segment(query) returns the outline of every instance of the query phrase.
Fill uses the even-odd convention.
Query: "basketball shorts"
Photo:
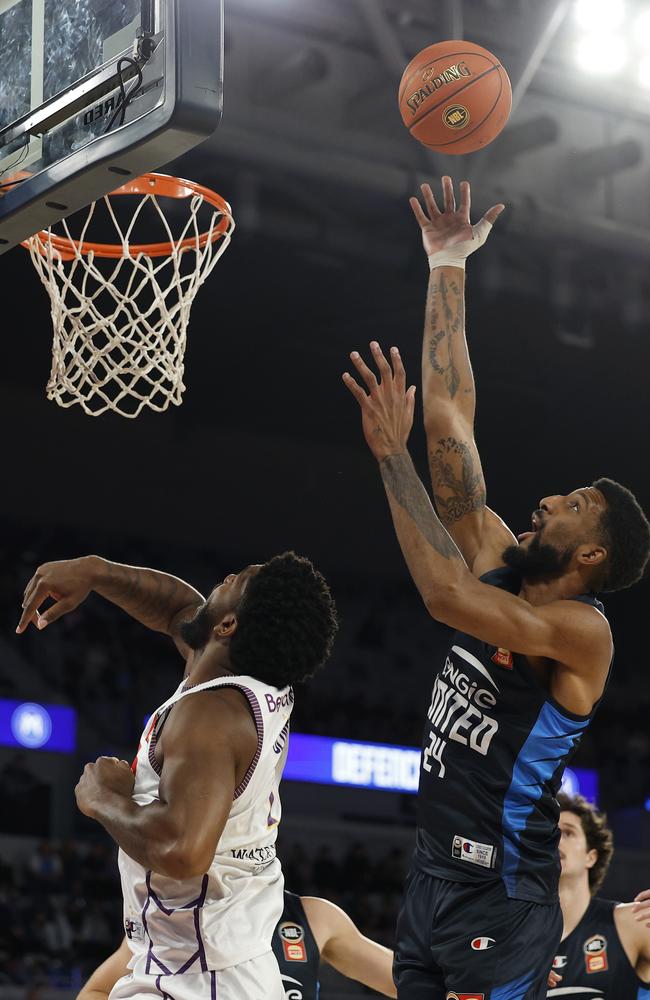
[[[458,883],[436,878],[416,870],[410,870],[397,925],[394,974],[399,1000],[545,1000],[547,979],[561,938],[563,923],[559,903],[546,905],[510,899],[500,881],[484,885]]]
[[[286,1000],[277,960],[273,953],[269,953],[254,959],[219,971],[189,974],[167,975],[147,975],[131,974],[119,979],[110,994],[110,1000]]]

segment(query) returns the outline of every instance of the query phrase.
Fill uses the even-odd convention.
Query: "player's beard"
[[[208,642],[213,625],[206,601],[197,610],[192,618],[181,623],[179,631],[181,638],[191,649],[195,651],[203,649]]]
[[[526,548],[519,545],[511,545],[503,552],[502,557],[506,565],[520,573],[523,578],[529,580],[548,578],[555,578],[561,576],[571,560],[574,549],[559,549],[551,544],[542,542],[540,534],[536,534]]]

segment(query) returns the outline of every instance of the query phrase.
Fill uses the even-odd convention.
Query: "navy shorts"
[[[559,902],[548,905],[510,899],[500,881],[482,885],[453,882],[434,877],[413,869],[408,876],[403,902],[397,922],[394,974],[399,1000],[545,1000],[547,979],[561,938],[563,923]]]

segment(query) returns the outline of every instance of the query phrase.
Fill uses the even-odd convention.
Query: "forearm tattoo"
[[[443,378],[449,395],[453,399],[457,393],[461,380],[459,371],[454,360],[453,343],[454,338],[462,335],[464,324],[464,302],[461,288],[453,279],[448,287],[444,273],[440,273],[438,281],[434,280],[431,285],[430,320],[432,335],[429,342],[429,359],[432,369]],[[455,311],[450,304],[450,291],[457,301]],[[441,321],[438,305],[438,298],[442,315]],[[444,356],[445,349],[447,357],[445,362]]]
[[[183,582],[165,573],[113,563],[107,565],[107,576],[99,590],[101,594],[111,600],[133,617],[150,628],[157,630],[165,630],[176,612],[191,602],[192,592]]]
[[[439,519],[408,455],[402,454],[389,456],[383,459],[380,466],[382,478],[386,488],[394,499],[412,519],[421,533],[434,550],[446,558],[460,558],[460,552]]]
[[[441,520],[446,525],[452,524],[471,512],[484,508],[486,501],[485,481],[480,467],[476,469],[471,449],[467,442],[458,440],[452,436],[438,441],[437,449],[430,453],[429,457],[436,507]]]

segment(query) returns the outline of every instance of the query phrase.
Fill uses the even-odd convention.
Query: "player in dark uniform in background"
[[[517,538],[486,505],[485,484],[473,432],[475,392],[464,332],[464,259],[485,240],[502,207],[496,205],[475,228],[470,225],[469,184],[463,184],[460,210],[456,209],[451,178],[443,178],[445,211],[440,213],[429,186],[423,188],[428,214],[412,199],[431,267],[423,350],[424,411],[436,513],[409,457],[407,443],[413,419],[415,387],[408,388],[398,349],[392,347],[389,364],[375,341],[370,345],[380,382],[356,351],[350,357],[368,392],[346,372],[343,380],[360,404],[365,438],[380,467],[400,547],[431,617],[455,630],[434,674],[422,751],[416,849],[397,929],[395,972],[399,1000],[442,1000],[459,996],[492,1000],[541,1000],[563,928],[558,895],[558,793],[564,765],[581,740],[607,683],[613,651],[610,629],[594,593],[627,587],[641,577],[650,547],[650,525],[630,491],[608,479],[540,501],[530,530]]]
[[[639,894],[635,902],[626,904],[599,898],[595,896],[606,875],[613,852],[612,832],[606,827],[606,817],[581,796],[568,796],[561,793],[558,797],[561,810],[559,824],[561,835],[559,851],[561,860],[560,899],[564,920],[564,935],[553,965],[558,981],[555,988],[549,989],[546,997],[570,1000],[650,1000],[650,911],[648,891]]]
[[[396,992],[392,975],[393,952],[362,935],[351,919],[337,906],[326,900],[314,897],[302,897],[284,891],[284,911],[273,935],[273,950],[278,962],[287,1000],[318,1000],[320,962],[325,961],[345,976],[358,981],[384,995],[395,998]],[[78,995],[77,1000],[106,1000],[116,982],[130,971],[127,966],[131,953],[125,938],[121,945],[91,976]]]

